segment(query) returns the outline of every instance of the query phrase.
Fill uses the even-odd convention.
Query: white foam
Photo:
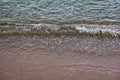
[[[101,31],[101,32],[106,33],[104,32],[108,32],[115,35],[118,34],[120,34],[120,27],[116,25],[78,25],[74,27],[81,32],[93,33],[97,33]]]

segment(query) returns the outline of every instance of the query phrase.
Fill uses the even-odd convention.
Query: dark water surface
[[[47,19],[51,19],[58,20],[56,19],[71,20],[103,20],[101,21],[106,20],[110,21],[112,20],[116,21],[120,21],[120,1],[118,0],[0,0],[0,18],[16,18],[35,19],[42,19],[40,18]]]

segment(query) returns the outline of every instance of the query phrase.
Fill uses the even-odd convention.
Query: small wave
[[[39,21],[31,20],[17,20],[19,21],[14,20],[8,21],[10,20],[6,21],[8,20],[3,20],[1,21],[0,22],[0,33],[3,34],[24,34],[24,35],[28,34],[47,35],[65,35],[72,36],[70,35],[79,36],[84,35],[91,36],[108,37],[120,37],[120,27],[119,22],[112,22],[106,21],[102,22],[82,21],[71,21],[71,22],[69,21],[63,22],[51,20],[52,21],[48,20],[49,21],[45,20],[37,20]]]

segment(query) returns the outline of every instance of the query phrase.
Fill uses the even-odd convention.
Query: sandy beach
[[[107,39],[87,38],[66,37],[56,37],[58,38],[50,37],[17,37],[13,36],[15,37],[0,38],[0,80],[120,80],[120,49],[119,51],[120,45],[120,41],[115,39]]]

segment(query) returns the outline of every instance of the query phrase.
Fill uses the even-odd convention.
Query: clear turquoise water
[[[116,21],[120,21],[120,0],[0,0],[0,19],[13,18],[17,18],[34,19],[52,19],[57,20],[55,19],[64,20],[95,20],[93,21],[99,20],[105,21],[104,20],[110,21],[112,20]]]

